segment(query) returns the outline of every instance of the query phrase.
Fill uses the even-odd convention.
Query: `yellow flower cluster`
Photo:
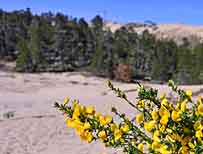
[[[122,137],[130,131],[128,124],[124,123],[123,123],[119,125],[113,122],[112,116],[108,115],[103,115],[99,113],[95,112],[95,110],[93,106],[87,106],[80,105],[78,101],[73,101],[71,105],[67,107],[67,106],[69,102],[69,98],[65,98],[64,101],[63,105],[61,105],[63,112],[69,115],[65,118],[65,122],[69,128],[74,128],[76,132],[76,134],[80,136],[81,140],[92,142],[93,139],[100,139],[104,142],[106,146],[108,146],[117,142],[122,143],[120,142],[124,143],[124,139]]]
[[[167,100],[164,95],[160,97],[160,105],[156,106],[156,109],[151,110],[151,113],[149,109],[144,107],[144,111],[137,114],[136,119],[136,123],[144,125],[144,130],[150,133],[150,137],[152,138],[152,142],[147,144],[148,149],[155,153],[166,154],[178,153],[183,154],[190,154],[199,153],[198,146],[200,151],[203,152],[203,150],[201,147],[203,144],[203,100],[200,96],[196,102],[198,103],[193,104],[192,99],[192,91],[186,91],[185,93],[187,97],[183,100],[179,99],[175,105]],[[150,113],[148,117],[144,117],[143,112],[146,112]],[[146,101],[145,104],[149,104]],[[152,103],[154,102],[149,102]]]
[[[172,84],[172,88],[180,97],[174,102],[167,98],[165,93],[159,97],[158,96],[156,90],[148,89],[141,85],[139,90],[137,103],[133,103],[128,100],[126,95],[118,95],[138,111],[134,118],[131,120],[124,114],[119,113],[114,107],[111,111],[120,118],[120,122],[116,123],[112,117],[108,115],[103,115],[96,112],[93,106],[87,106],[80,105],[78,101],[73,101],[69,106],[69,98],[65,98],[64,103],[60,105],[56,104],[57,107],[67,116],[65,120],[67,127],[74,128],[76,132],[81,138],[83,140],[90,142],[97,139],[102,141],[107,146],[116,147],[123,147],[124,151],[129,154],[141,154],[145,153],[160,154],[196,154],[203,153],[203,98],[199,97],[195,100],[193,99],[191,90],[185,91],[179,89],[174,85]],[[109,84],[110,88],[116,92],[121,93],[121,89],[116,89],[110,82]]]

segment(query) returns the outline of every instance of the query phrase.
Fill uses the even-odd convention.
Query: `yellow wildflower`
[[[195,130],[202,130],[203,128],[202,123],[201,125],[201,121],[196,121],[194,125],[193,126]]]
[[[169,117],[165,115],[166,116],[164,116],[160,119],[160,123],[163,125],[167,125]]]
[[[91,140],[92,142],[93,136],[91,132],[88,132],[87,135],[87,140],[90,144]]]
[[[138,143],[137,149],[142,152],[143,152],[143,144],[141,142],[139,145]]]
[[[203,134],[201,130],[197,130],[199,131],[196,131],[195,135],[198,139],[202,139],[200,138],[203,137]]]
[[[137,113],[136,120],[137,123],[142,123],[144,120],[144,114],[143,113],[139,113],[138,115]]]
[[[67,96],[64,100],[63,104],[64,106],[67,105],[70,99],[69,99]]]
[[[200,95],[197,99],[197,101],[199,104],[203,103],[202,101],[203,99]]]
[[[159,154],[170,154],[172,153],[168,150],[166,145],[162,146],[161,146],[158,151],[161,153]]]
[[[84,131],[84,132],[80,134],[81,140],[84,140],[89,142],[90,143],[92,141],[93,137],[92,133],[87,131]]]
[[[145,105],[145,101],[144,100],[140,100],[137,104],[138,109],[139,108],[143,108]]]
[[[165,107],[161,106],[161,108],[159,110],[159,114],[161,117],[165,116],[170,117],[170,113]]]
[[[164,93],[162,94],[161,94],[159,98],[161,99],[159,100],[163,100],[166,96],[166,94]]]
[[[114,134],[115,141],[119,140],[122,136],[122,132],[118,129],[115,129]]]
[[[168,101],[165,97],[161,102],[161,105],[165,107],[168,107],[169,102]]]
[[[67,125],[67,127],[74,128],[74,120],[70,118],[66,118],[65,121]]]
[[[99,120],[101,126],[108,125],[110,122],[111,124],[112,118],[111,116],[101,116],[100,115]]]
[[[158,112],[154,110],[151,112],[151,115],[153,120],[157,120],[159,117]]]
[[[74,125],[77,136],[78,135],[79,135],[83,134],[85,131],[84,127],[82,125],[75,123],[75,127]]]
[[[178,102],[175,107],[175,110],[177,111],[181,110],[180,109],[181,104]]]
[[[105,140],[107,136],[105,131],[103,130],[98,133],[98,137],[102,139],[103,140]]]
[[[144,128],[148,131],[151,132],[154,127],[155,127],[156,121],[152,120],[153,121],[150,121],[144,124]]]
[[[180,112],[173,110],[175,111],[172,111],[171,117],[173,121],[177,122],[181,121],[181,117]]]
[[[94,112],[94,107],[91,105],[86,108],[86,113],[89,114],[93,114]]]
[[[161,125],[160,123],[159,127],[159,131],[162,132],[164,132],[166,130],[166,126],[165,125]]]
[[[159,139],[160,133],[160,131],[156,130],[153,135],[153,141],[160,142],[160,137]]]
[[[84,129],[90,129],[91,127],[91,126],[89,122],[85,122],[84,125]]]
[[[118,124],[117,126],[114,122],[111,126],[111,131],[115,132],[113,131],[116,131],[114,130],[118,128]]]
[[[192,99],[192,91],[190,90],[188,90],[187,89],[186,94],[189,98],[190,99]]]
[[[154,141],[152,144],[152,149],[157,150],[161,147],[161,144],[158,142]]]
[[[112,117],[108,115],[104,117],[106,118],[105,119],[106,125],[110,123],[111,123],[112,119]]]
[[[85,113],[86,111],[86,107],[82,105],[80,107],[80,111],[81,113]]]
[[[185,112],[187,107],[187,100],[184,100],[181,104],[181,112]]]
[[[74,119],[78,119],[78,118],[80,114],[80,105],[79,104],[75,104],[77,105],[75,106],[72,118]]]
[[[203,116],[203,104],[199,104],[201,105],[198,105],[197,110],[197,114]]]
[[[127,133],[129,130],[129,126],[126,124],[121,127],[121,131],[124,133]]]

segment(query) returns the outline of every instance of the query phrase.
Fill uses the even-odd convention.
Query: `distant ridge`
[[[139,34],[140,32],[141,34],[144,30],[148,30],[151,33],[156,35],[158,39],[172,39],[176,41],[178,44],[183,38],[187,38],[192,42],[203,42],[203,26],[198,26],[182,24],[178,23],[170,24],[156,24],[153,22],[147,22],[139,23],[133,22],[125,24],[118,23],[109,21],[105,23],[105,27],[109,29],[113,32],[115,32],[115,31],[123,26],[127,28],[131,27],[135,31]]]

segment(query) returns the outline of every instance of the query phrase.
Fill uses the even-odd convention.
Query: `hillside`
[[[109,21],[110,22],[106,22],[106,25],[105,25],[107,29],[110,28],[112,32],[114,32],[123,26],[128,27],[133,27],[133,28],[137,33],[141,33],[145,30],[148,30],[151,34],[155,34],[159,39],[172,39],[178,42],[178,43],[184,38],[188,38],[191,42],[195,43],[196,42],[202,42],[203,38],[203,26],[198,26],[182,24],[155,24],[155,25],[140,23],[133,23],[125,24],[117,23]]]

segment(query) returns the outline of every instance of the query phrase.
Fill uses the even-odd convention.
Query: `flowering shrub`
[[[127,97],[125,93],[118,88],[115,88],[109,80],[108,84],[109,88],[115,92],[117,96],[125,100],[125,101],[139,112],[133,119],[129,119],[125,114],[120,113],[116,108],[112,108],[112,112],[119,117],[120,121],[118,124],[111,116],[101,114],[96,112],[93,106],[83,106],[77,100],[70,103],[67,97],[62,104],[55,103],[55,106],[66,115],[65,121],[68,127],[74,128],[76,132],[81,138],[89,143],[96,140],[102,141],[106,146],[115,147],[113,148],[122,147],[125,153],[132,154],[141,154],[145,153],[162,154],[198,154],[203,153],[203,98],[199,97],[195,102],[192,98],[192,91],[185,91],[178,88],[173,81],[169,81],[169,87],[178,94],[179,98],[174,103],[167,99],[165,95],[158,96],[158,91],[152,88],[148,89],[138,83],[139,86],[138,99],[137,103],[132,103]]]

